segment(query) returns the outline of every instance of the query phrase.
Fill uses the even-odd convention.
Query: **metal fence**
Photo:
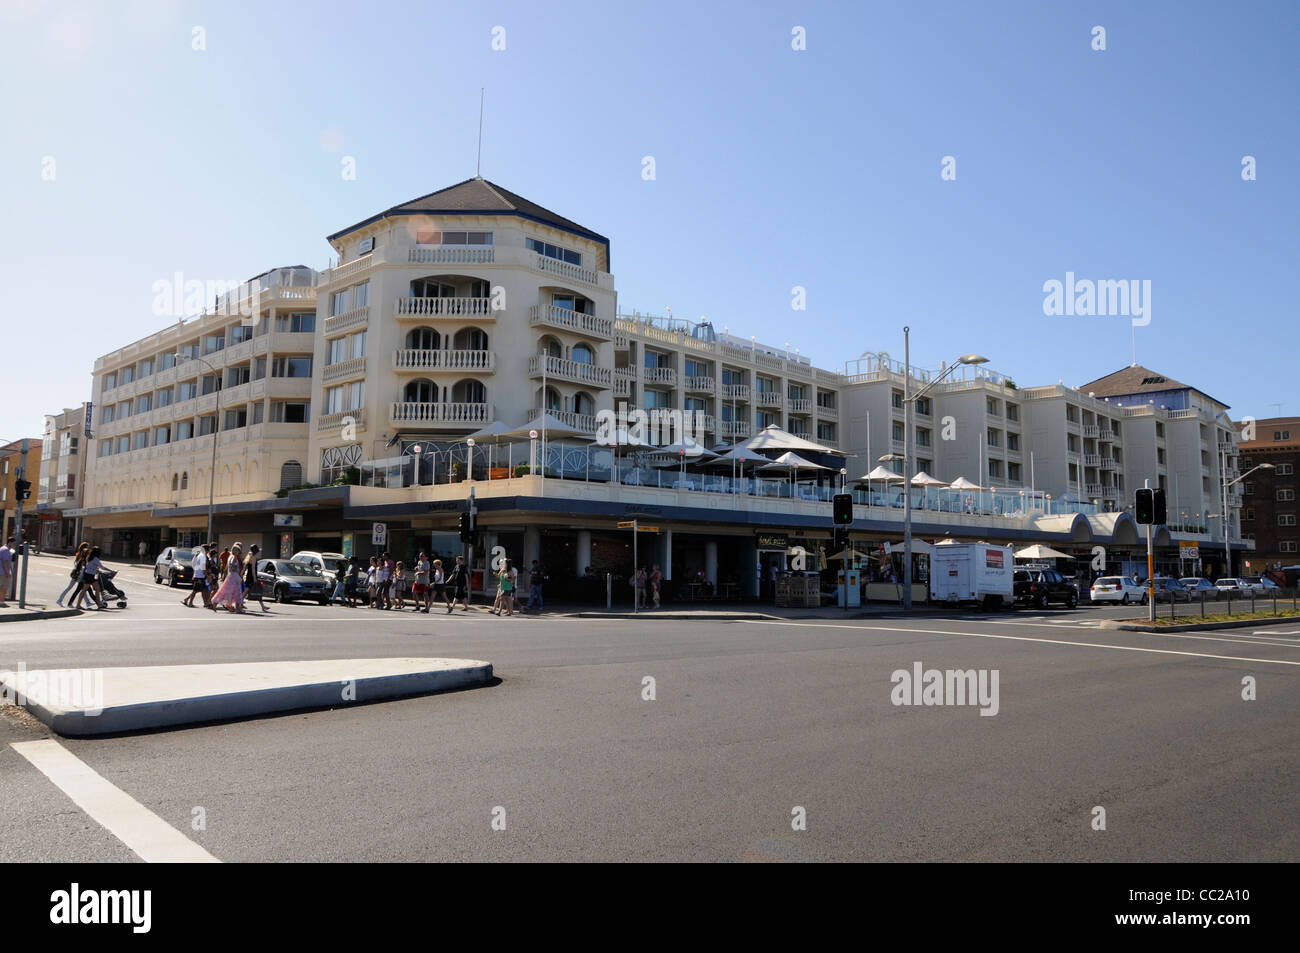
[[[1196,594],[1189,593],[1189,601],[1181,601],[1177,598],[1170,599],[1167,592],[1157,599],[1156,614],[1158,619],[1184,619],[1190,622],[1213,616],[1239,616],[1246,617],[1259,613],[1270,615],[1279,615],[1286,611],[1300,611],[1300,589],[1293,588],[1261,590],[1219,590],[1217,598],[1207,592]]]

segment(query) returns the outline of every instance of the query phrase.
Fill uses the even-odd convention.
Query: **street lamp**
[[[192,355],[188,355],[177,351],[174,355],[178,363],[190,360],[197,361],[212,371],[215,376],[215,389],[216,397],[214,415],[213,441],[209,479],[210,488],[208,509],[207,532],[207,543],[214,542],[213,532],[214,514],[215,472],[217,445],[217,439],[220,428],[220,404],[222,385],[220,372],[212,365],[202,358]]]
[[[409,452],[414,455],[415,470],[414,473],[414,482],[416,486],[422,485],[421,476],[421,455],[423,452],[423,448],[421,444],[417,443],[410,447]]]
[[[1276,465],[1266,462],[1258,464],[1250,470],[1231,481],[1226,481],[1226,446],[1221,445],[1222,507],[1221,516],[1224,532],[1225,554],[1227,570],[1226,574],[1229,578],[1233,577],[1231,552],[1229,538],[1229,524],[1227,500],[1229,488],[1242,481],[1255,472],[1262,469],[1274,469]]]
[[[912,434],[912,409],[914,404],[948,376],[960,365],[975,365],[987,363],[987,358],[977,354],[962,355],[914,395],[910,393],[911,372],[910,361],[910,327],[905,326],[904,398],[904,451],[902,455],[904,488],[904,553],[903,608],[909,611],[912,607],[912,547],[910,479]],[[900,459],[899,455],[891,453],[880,457],[881,461]]]
[[[471,437],[466,439],[467,451],[467,479],[473,482],[473,449],[475,445],[475,439]]]

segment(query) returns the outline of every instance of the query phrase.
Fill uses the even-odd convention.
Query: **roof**
[[[609,239],[492,182],[475,177],[395,206],[327,237],[331,241],[356,229],[387,216],[421,214],[445,215],[498,214],[516,215],[557,228],[608,246]]]
[[[1144,366],[1135,364],[1080,386],[1078,390],[1093,394],[1098,397],[1124,396],[1147,393],[1165,392],[1173,390],[1195,390],[1224,407],[1228,406],[1200,389],[1161,374]]]

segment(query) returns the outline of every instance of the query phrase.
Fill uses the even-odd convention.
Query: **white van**
[[[932,602],[945,602],[951,604],[979,602],[987,609],[997,609],[1014,602],[1014,549],[1009,546],[1003,547],[985,543],[957,543],[933,545],[930,555],[930,597]]]

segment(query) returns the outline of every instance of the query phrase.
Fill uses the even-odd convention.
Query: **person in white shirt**
[[[207,582],[207,574],[209,563],[204,546],[195,547],[192,560],[193,574],[192,593],[181,603],[187,607],[193,607],[195,593],[201,593],[205,608],[211,608],[211,597]]]

